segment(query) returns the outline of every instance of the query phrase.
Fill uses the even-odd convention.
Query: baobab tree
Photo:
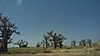
[[[79,41],[79,46],[83,46],[82,41]]]
[[[55,50],[57,48],[57,44],[59,44],[59,47],[62,48],[62,43],[66,38],[61,34],[54,33],[53,30],[49,32],[47,32],[48,37],[49,35],[49,40],[50,38],[52,42],[51,43],[53,42]]]
[[[48,36],[51,37],[54,43],[54,47],[56,50],[57,46],[57,34],[55,32],[53,35],[53,29],[51,32],[47,32]]]
[[[45,45],[47,49],[49,45],[49,37],[44,34],[43,37],[42,41]]]
[[[19,46],[19,48],[26,47],[27,47],[28,43],[29,42],[22,40],[20,40],[15,43],[12,44],[17,45]]]
[[[86,47],[86,43],[87,44],[85,39],[83,39],[80,41],[81,45],[84,45],[82,46]]]
[[[91,48],[92,46],[91,43],[92,45],[92,40],[91,39],[87,39],[87,42]]]
[[[41,44],[38,42],[36,45],[36,47],[40,47]]]
[[[8,51],[7,48],[8,41],[10,40],[13,33],[19,34],[20,36],[20,33],[15,30],[18,29],[15,25],[16,24],[14,24],[10,22],[10,18],[3,16],[2,17],[2,12],[0,15],[0,31],[1,37],[0,35],[2,42],[2,50],[3,48],[2,52],[7,52]]]
[[[59,47],[62,48],[62,44],[63,46],[62,42],[66,39],[68,38],[64,37],[61,33],[60,35],[59,33],[58,38]]]
[[[75,39],[71,41],[71,45],[75,47],[76,45],[76,40]]]
[[[49,39],[50,43],[51,48],[53,45],[53,39],[51,38]]]
[[[45,42],[43,38],[41,43],[40,41],[41,46],[44,47],[45,47]]]

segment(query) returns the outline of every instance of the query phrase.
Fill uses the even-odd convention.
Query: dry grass
[[[6,54],[0,54],[0,56],[100,56],[100,47],[96,48],[98,47],[93,47],[95,48],[80,48],[66,49],[49,49],[45,50],[44,48],[12,48],[8,50],[12,53]]]

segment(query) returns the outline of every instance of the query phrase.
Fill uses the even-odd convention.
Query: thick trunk
[[[45,44],[43,44],[43,47],[45,47]]]
[[[74,42],[74,48],[76,46]]]
[[[46,48],[48,48],[48,41],[46,39]]]
[[[0,52],[4,51],[3,50],[3,43],[1,41],[0,46]]]
[[[7,45],[7,41],[8,40],[4,39],[3,46],[3,52],[8,52]]]
[[[86,47],[86,44],[84,42],[83,46]]]
[[[54,48],[56,49],[57,48],[56,37],[54,37]]]
[[[62,48],[62,42],[59,43],[60,46],[58,47]]]
[[[21,48],[21,45],[19,45],[19,48]]]
[[[46,48],[48,48],[48,43],[46,43]]]
[[[55,50],[57,47],[57,45],[55,41],[54,42],[54,46]]]
[[[89,45],[91,47],[92,47],[90,42]]]
[[[54,43],[54,47],[56,50],[56,43]]]

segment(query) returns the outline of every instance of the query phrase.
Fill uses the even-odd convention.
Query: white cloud
[[[16,4],[19,6],[21,6],[23,2],[23,0],[16,0]]]

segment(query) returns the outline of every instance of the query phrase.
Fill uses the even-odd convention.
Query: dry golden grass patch
[[[45,49],[47,50],[40,48],[24,48],[18,49],[20,48],[15,49],[17,48],[10,49],[8,50],[12,52],[8,54],[0,54],[0,56],[100,56],[100,48],[99,47],[97,48],[80,48],[66,49]]]

